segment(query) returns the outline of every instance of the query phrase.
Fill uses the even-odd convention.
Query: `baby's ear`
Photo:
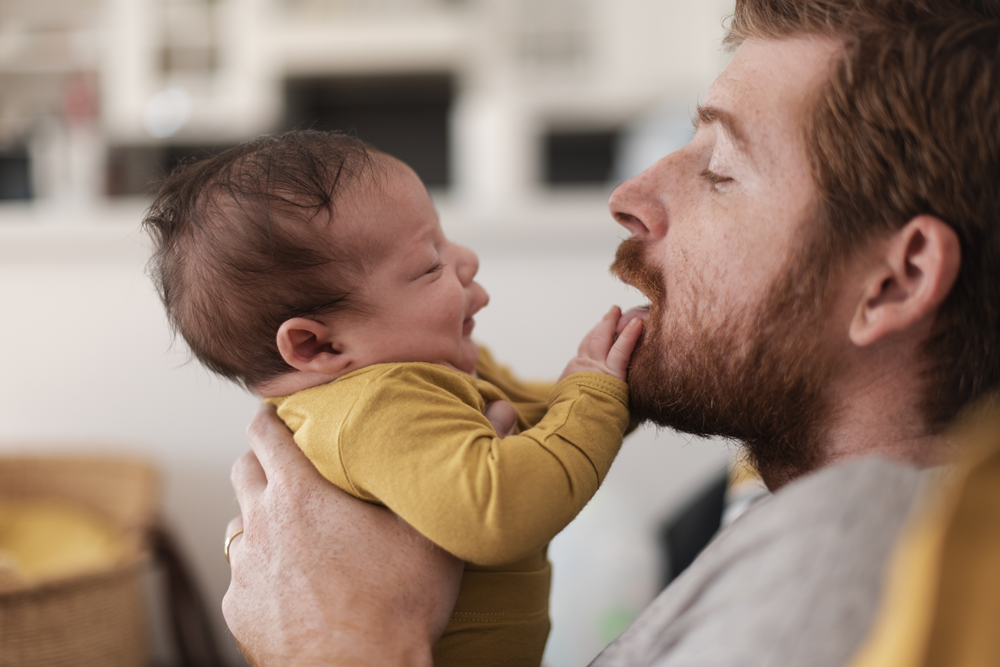
[[[319,321],[297,316],[286,321],[279,327],[276,338],[278,350],[285,362],[299,371],[314,373],[339,374],[349,362],[347,358],[337,346],[334,333],[328,325]]]

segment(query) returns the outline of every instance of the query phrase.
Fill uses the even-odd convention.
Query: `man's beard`
[[[823,464],[824,432],[830,416],[824,390],[831,374],[832,356],[822,345],[824,324],[831,299],[833,256],[818,237],[811,240],[804,255],[790,262],[773,282],[758,307],[727,314],[723,325],[710,326],[702,312],[712,310],[712,290],[706,287],[683,298],[668,295],[660,273],[646,262],[644,242],[633,237],[620,245],[611,270],[624,281],[640,289],[651,300],[649,315],[629,367],[630,408],[633,418],[699,436],[719,436],[744,443],[749,460],[772,488]]]

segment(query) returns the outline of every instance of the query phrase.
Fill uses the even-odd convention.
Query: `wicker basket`
[[[94,511],[121,528],[125,551],[119,562],[101,572],[0,591],[0,667],[56,667],[64,665],[78,667],[133,667],[149,664],[146,611],[141,578],[142,565],[149,555],[148,534],[155,521],[158,485],[155,473],[148,465],[136,461],[99,459],[37,458],[0,459],[0,495],[7,498],[59,499]]]

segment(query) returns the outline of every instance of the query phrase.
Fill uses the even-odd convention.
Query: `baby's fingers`
[[[621,315],[621,310],[616,305],[608,312],[589,334],[589,347],[585,350],[581,349],[582,355],[595,360],[602,361],[606,358],[614,342],[616,324]]]
[[[607,356],[606,364],[612,374],[624,380],[633,350],[641,334],[643,319],[635,318],[630,321],[619,335]]]
[[[585,357],[589,355],[589,351],[591,347],[591,342],[597,327],[588,331],[579,344],[577,351],[577,356],[581,357]]]

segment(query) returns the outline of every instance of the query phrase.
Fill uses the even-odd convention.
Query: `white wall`
[[[143,270],[147,253],[135,231],[142,209],[141,202],[95,210],[83,221],[69,210],[0,206],[0,308],[3,312],[0,354],[0,452],[111,452],[143,457],[157,463],[163,475],[163,512],[194,564],[214,612],[220,637],[226,631],[217,607],[228,584],[229,570],[220,550],[224,523],[238,511],[228,479],[230,464],[246,447],[243,429],[256,403],[250,396],[185,363],[183,349],[172,350],[164,316]],[[585,665],[617,629],[653,597],[658,575],[650,529],[704,478],[722,467],[728,454],[722,446],[644,429],[630,438],[601,491],[580,517],[552,546],[555,575],[552,609],[554,626],[546,662],[552,667]],[[487,227],[454,218],[443,205],[445,232],[480,252],[481,280],[492,296],[491,305],[478,316],[477,336],[526,378],[556,376],[582,336],[612,304],[637,305],[639,296],[625,292],[606,272],[619,236],[597,195],[557,217],[543,207],[504,226]],[[224,642],[235,665],[238,658],[228,637]]]

